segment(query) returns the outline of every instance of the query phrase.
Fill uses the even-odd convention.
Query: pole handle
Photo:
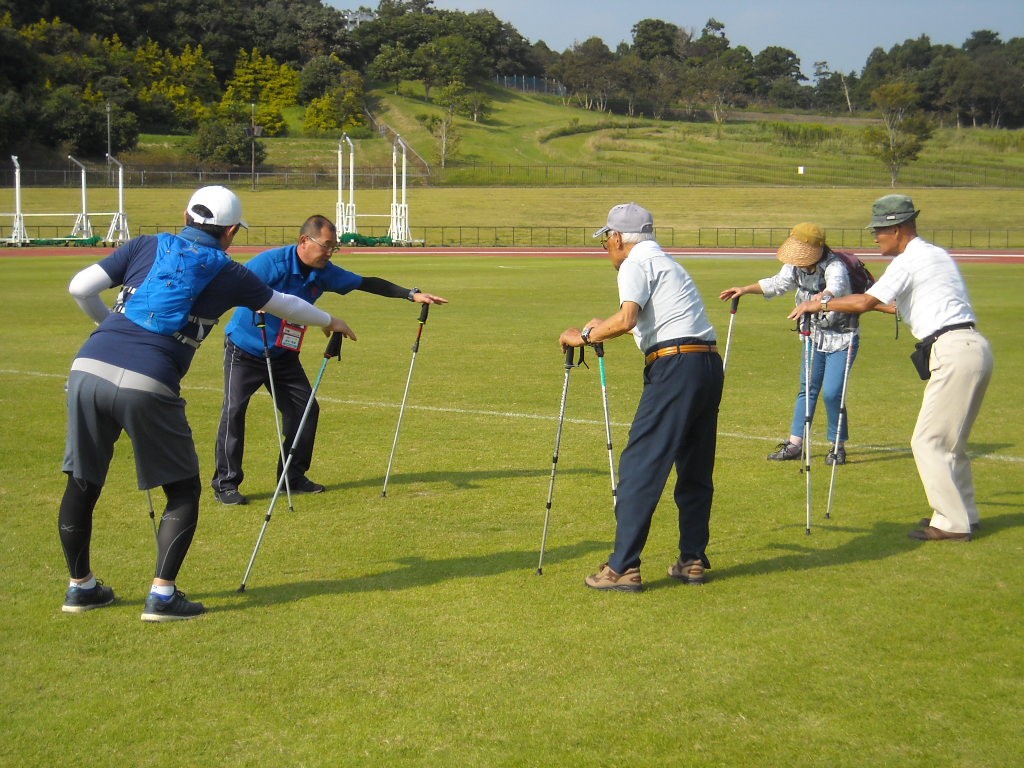
[[[419,319],[419,323],[424,324],[427,320],[430,304],[424,303],[421,309]]]
[[[328,359],[332,357],[340,357],[341,346],[343,337],[341,332],[335,331],[331,336],[324,353],[324,358]]]
[[[732,298],[730,314],[736,314],[738,307],[740,297],[741,296],[737,295]]]
[[[810,336],[810,329],[811,313],[805,313],[801,316],[800,325],[800,333],[805,336]]]
[[[571,369],[574,365],[574,358],[575,348],[571,347],[567,347],[565,354],[565,362],[564,364],[566,369]]]
[[[603,342],[596,342],[592,344],[596,355],[599,359],[604,357],[604,349]]]

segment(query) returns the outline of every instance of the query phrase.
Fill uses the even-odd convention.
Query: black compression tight
[[[89,558],[93,511],[100,495],[101,487],[82,480],[77,480],[69,473],[66,487],[59,510],[59,534],[71,578],[76,579],[86,579],[91,571]]]
[[[179,570],[187,553],[197,527],[201,486],[200,476],[164,485],[163,489],[167,497],[167,506],[162,516],[157,539],[158,551],[155,578],[175,582]]]
[[[157,557],[155,577],[163,580],[174,581],[190,546],[197,525],[201,487],[200,477],[196,476],[162,486],[167,498],[157,538]],[[91,573],[90,548],[93,513],[101,492],[101,487],[69,476],[59,513],[59,534],[71,578],[84,579]]]

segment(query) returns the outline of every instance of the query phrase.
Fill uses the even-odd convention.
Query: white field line
[[[534,414],[521,412],[434,406],[407,404],[406,409],[428,412],[518,420],[532,420],[557,422],[557,415]],[[400,409],[400,403],[336,398],[318,394],[317,398],[318,402],[333,403],[371,409]],[[0,375],[16,375],[40,378],[66,379],[67,375],[24,370],[0,369]],[[740,433],[719,431],[719,437],[766,442],[778,442],[777,436],[762,436]],[[877,452],[900,453],[910,453],[909,447],[899,447],[869,444],[848,443],[848,445]],[[1008,463],[1024,463],[1024,457],[987,454],[972,454],[970,458],[978,460],[989,460]],[[567,423],[604,426],[604,420],[569,418],[563,419]],[[186,388],[192,391],[222,393],[220,388],[198,386]],[[620,428],[628,428],[631,423],[611,421],[612,426]],[[258,390],[258,396],[270,396],[263,390]]]

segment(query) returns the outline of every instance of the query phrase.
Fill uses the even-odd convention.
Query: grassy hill
[[[484,185],[566,186],[671,184],[676,185],[889,186],[889,170],[865,152],[862,143],[864,121],[804,115],[736,115],[727,123],[663,121],[607,115],[565,105],[556,99],[491,87],[492,110],[480,123],[460,118],[455,125],[461,139],[456,153],[442,169],[436,160],[435,142],[418,117],[441,112],[408,83],[399,92],[375,91],[370,95],[374,118],[391,128],[428,164],[430,185]],[[1024,131],[938,128],[918,160],[902,169],[900,184],[907,186],[957,186],[1024,187]],[[267,166],[329,172],[336,168],[338,139],[287,138],[266,139]],[[356,140],[356,167],[391,167],[393,135]],[[145,136],[129,162],[148,165],[148,159],[165,158],[183,145],[183,140]],[[294,136],[300,135],[301,111],[289,116]],[[409,155],[411,175],[421,173],[416,157]]]

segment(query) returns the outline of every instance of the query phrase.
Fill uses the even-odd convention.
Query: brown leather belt
[[[649,365],[657,359],[661,357],[670,356],[681,354],[702,352],[706,353],[717,352],[717,346],[714,344],[691,344],[687,345],[671,346],[658,349],[645,356],[645,365]]]

